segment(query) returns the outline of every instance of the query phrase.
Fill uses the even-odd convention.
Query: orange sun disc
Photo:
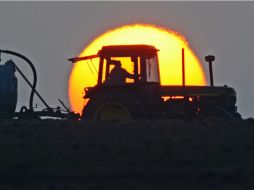
[[[107,45],[117,45],[140,44],[154,45],[159,50],[158,54],[159,60],[159,67],[160,71],[161,85],[182,85],[182,48],[185,48],[185,85],[206,85],[206,79],[202,65],[199,60],[191,49],[186,39],[181,35],[171,30],[151,25],[136,24],[134,25],[126,25],[106,32],[95,39],[81,52],[79,56],[84,56],[97,54],[98,50]],[[75,63],[72,69],[69,80],[69,89],[68,89],[70,104],[73,111],[80,114],[86,102],[83,98],[84,94],[84,88],[96,85],[97,79],[97,74],[99,63],[99,58],[89,60],[87,61],[82,61]],[[93,64],[88,64],[92,61]]]

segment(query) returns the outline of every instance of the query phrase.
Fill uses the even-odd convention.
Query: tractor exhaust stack
[[[215,59],[215,56],[211,55],[209,55],[205,57],[206,62],[208,62],[209,66],[210,81],[210,86],[214,86],[213,75],[212,63]]]
[[[184,48],[182,48],[182,86],[185,86],[185,61]]]

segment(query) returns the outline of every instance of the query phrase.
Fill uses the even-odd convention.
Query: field
[[[140,120],[124,122],[113,122],[94,121],[78,122],[58,120],[0,120],[0,189],[7,190],[14,190],[18,189],[27,190],[60,190],[91,189],[143,189],[147,190],[168,189],[193,189],[197,190],[214,189],[232,190],[237,189],[254,189],[254,183],[254,128],[254,119],[248,119],[234,123],[227,121],[213,119],[208,121],[166,120]]]

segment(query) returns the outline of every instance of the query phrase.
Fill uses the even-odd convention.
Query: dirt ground
[[[232,190],[237,189],[254,189],[254,119],[250,119],[234,123],[220,120],[201,121],[203,122],[181,120],[140,120],[125,122],[111,122],[95,121],[78,122],[58,120],[24,120],[20,121],[0,120],[0,189],[7,190],[23,189],[28,190],[44,190],[107,189],[143,189],[147,190],[168,189],[193,189],[197,190],[212,189]]]

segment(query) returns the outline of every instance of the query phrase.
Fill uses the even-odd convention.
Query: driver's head
[[[115,61],[115,67],[116,67],[120,68],[121,66],[121,62],[119,61]]]

